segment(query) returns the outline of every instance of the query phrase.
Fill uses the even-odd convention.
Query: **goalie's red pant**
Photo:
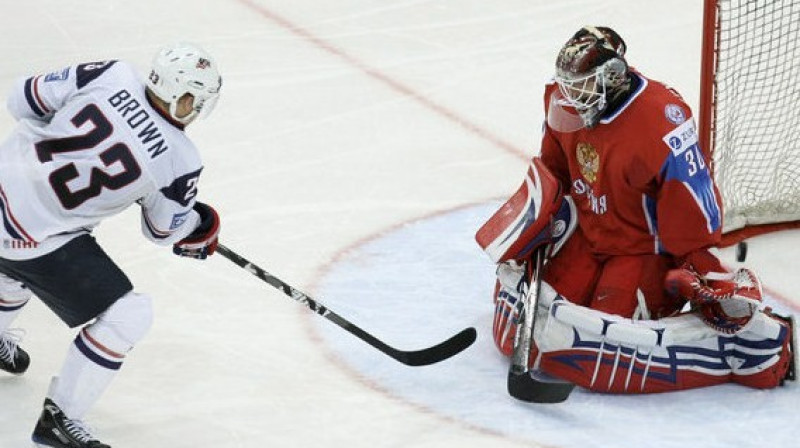
[[[547,265],[542,278],[562,296],[574,303],[617,316],[656,319],[676,314],[684,304],[672,300],[664,293],[663,284],[666,272],[675,267],[669,258],[655,255],[600,257],[591,256],[588,244],[580,232],[576,232],[558,254]],[[597,391],[621,393],[646,393],[704,387],[727,382],[735,382],[755,388],[773,388],[781,383],[789,367],[791,330],[782,320],[780,324],[787,328],[775,342],[782,348],[779,362],[774,363],[770,368],[755,374],[739,375],[734,372],[728,375],[707,375],[694,370],[676,370],[676,376],[665,377],[666,381],[659,381],[658,372],[652,372],[653,381],[648,381],[645,390],[628,390],[624,388],[608,387],[608,382],[597,381],[598,376],[612,377],[614,365],[614,355],[598,352],[599,356],[587,357],[569,367],[554,360],[565,353],[547,353],[539,366],[549,374],[566,379],[583,387]],[[495,313],[493,331],[495,343],[503,354],[510,356],[516,331],[517,300],[512,292],[501,288],[499,284],[495,291]],[[530,359],[537,359],[535,348]]]
[[[667,271],[676,267],[670,257],[654,254],[603,256],[593,255],[591,246],[578,227],[561,250],[546,266],[543,275],[543,280],[550,285],[561,295],[574,303],[611,314],[627,317],[635,316],[655,319],[675,314],[683,307],[684,303],[670,298],[665,294],[664,281]]]

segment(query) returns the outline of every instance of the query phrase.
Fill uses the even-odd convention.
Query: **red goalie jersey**
[[[707,157],[699,146],[696,129],[689,107],[675,91],[632,70],[632,91],[623,103],[605,113],[596,126],[586,129],[576,111],[566,104],[556,84],[548,84],[545,91],[546,120],[541,150],[541,159],[571,195],[577,207],[579,229],[547,269],[544,278],[560,293],[574,302],[619,315],[657,318],[672,314],[680,305],[669,301],[664,295],[663,282],[666,271],[688,261],[702,271],[721,270],[718,260],[705,250],[719,243],[721,227],[719,194],[710,171]]]
[[[555,83],[548,85],[545,94],[546,122],[541,151],[543,161],[571,193],[578,207],[580,226],[591,244],[592,251],[599,255],[629,255],[653,253],[668,253],[681,257],[699,248],[716,245],[719,240],[721,221],[718,193],[708,168],[707,158],[699,147],[695,124],[689,108],[675,91],[636,72],[631,72],[638,85],[627,101],[609,113],[591,130],[585,128],[575,129],[572,123],[580,123],[580,117],[560,100],[561,95]]]

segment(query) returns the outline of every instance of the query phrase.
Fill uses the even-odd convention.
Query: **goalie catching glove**
[[[200,216],[200,222],[193,232],[173,246],[173,253],[180,256],[188,257],[198,259],[204,259],[215,252],[218,244],[218,236],[220,228],[220,219],[218,214],[215,209],[208,205],[200,202],[196,202],[193,208]]]
[[[742,268],[733,273],[725,273],[711,272],[702,276],[691,266],[687,264],[680,268],[672,270],[667,273],[665,283],[668,294],[687,300],[693,304],[708,325],[717,330],[726,333],[734,333],[741,329],[749,320],[762,303],[762,290],[760,282],[755,274],[750,269]]]

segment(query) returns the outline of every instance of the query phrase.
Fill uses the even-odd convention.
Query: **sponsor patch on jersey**
[[[581,174],[590,183],[595,183],[599,169],[599,156],[595,148],[591,144],[582,142],[577,145],[576,152],[577,161],[579,162]]]
[[[674,104],[668,104],[665,108],[664,112],[667,119],[674,124],[679,125],[686,121],[686,115],[682,107],[678,105]]]
[[[172,221],[169,230],[171,231],[176,229],[182,225],[185,222],[190,211],[186,211],[188,212],[185,212],[173,215]]]
[[[678,155],[682,153],[687,149],[698,144],[698,137],[694,122],[693,120],[688,120],[663,137],[663,141],[670,147],[674,155]]]
[[[52,72],[46,75],[43,82],[63,81],[69,79],[69,66],[61,71]]]

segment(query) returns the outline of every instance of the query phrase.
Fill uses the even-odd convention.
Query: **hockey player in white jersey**
[[[172,247],[177,255],[203,259],[215,252],[220,223],[215,209],[195,200],[202,163],[196,148],[184,132],[184,127],[212,110],[220,93],[221,79],[214,60],[196,45],[180,44],[165,48],[155,56],[150,74],[143,83],[132,66],[120,60],[75,65],[47,74],[20,79],[9,93],[8,108],[19,124],[0,148],[0,343],[0,369],[18,375],[25,372],[30,362],[28,354],[19,347],[19,331],[9,330],[11,323],[34,294],[71,328],[81,328],[69,348],[61,371],[53,379],[32,437],[36,445],[63,448],[109,447],[96,439],[82,421],[122,365],[126,355],[148,330],[152,319],[151,298],[135,291],[129,279],[98,245],[90,232],[101,220],[138,203],[141,210],[141,229],[148,240]]]

